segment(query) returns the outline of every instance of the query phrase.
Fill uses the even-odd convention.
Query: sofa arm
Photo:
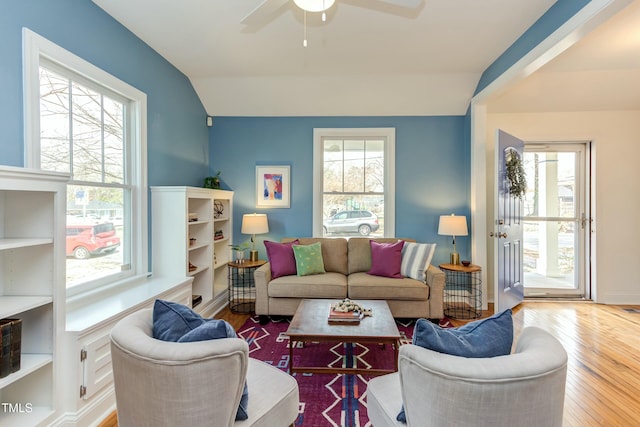
[[[257,315],[269,315],[268,302],[268,285],[271,280],[271,273],[270,264],[268,261],[267,263],[258,268],[254,272],[254,280],[256,291],[255,311]]]
[[[444,272],[437,267],[430,265],[426,272],[426,282],[429,287],[429,308],[430,318],[435,319],[440,319],[444,317],[444,296],[445,276]]]

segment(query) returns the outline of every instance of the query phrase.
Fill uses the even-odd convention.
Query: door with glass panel
[[[588,241],[590,225],[588,207],[588,170],[589,148],[587,143],[525,143],[524,164],[528,187],[524,203],[524,281],[525,297],[588,297]]]

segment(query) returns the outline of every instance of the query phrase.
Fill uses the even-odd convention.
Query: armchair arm
[[[270,263],[268,262],[254,271],[254,280],[256,291],[256,297],[255,310],[257,315],[269,315],[268,298],[268,284],[271,280],[271,274]]]
[[[430,318],[436,319],[440,319],[444,317],[444,297],[445,275],[437,266],[430,265],[426,272],[426,283],[429,287],[430,292],[429,295],[429,308]]]

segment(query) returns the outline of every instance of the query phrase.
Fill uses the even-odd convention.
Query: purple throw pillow
[[[271,271],[271,278],[274,279],[282,276],[293,275],[297,275],[296,262],[292,246],[299,244],[299,240],[295,240],[287,243],[278,243],[265,240],[264,242]]]
[[[371,239],[370,244],[372,256],[372,267],[367,273],[373,275],[394,278],[401,278],[405,277],[401,273],[402,249],[405,241],[401,240],[395,243],[379,243],[372,240]]]

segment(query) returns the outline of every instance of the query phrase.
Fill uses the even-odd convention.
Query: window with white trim
[[[342,128],[340,129],[314,129],[314,193],[313,228],[315,236],[352,236],[393,237],[395,233],[395,128]]]
[[[146,122],[146,97],[143,93],[34,33],[24,30],[25,68],[26,141],[25,145],[27,166],[70,174],[67,189],[66,244],[66,285],[70,295],[118,282],[134,276],[145,275],[148,271],[146,220],[146,145],[143,127]]]

